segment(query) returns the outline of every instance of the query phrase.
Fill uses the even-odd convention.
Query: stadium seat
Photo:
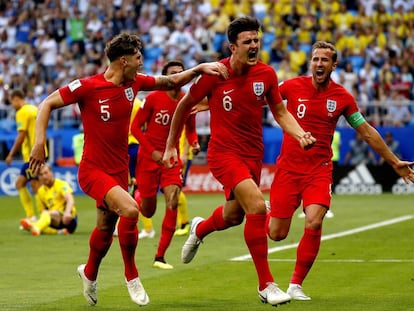
[[[358,71],[364,66],[365,60],[363,56],[357,55],[351,55],[350,57],[349,55],[349,60],[350,60],[353,66],[354,71]]]
[[[269,32],[265,32],[263,35],[262,40],[262,49],[268,52],[272,51],[271,50],[271,47],[273,42],[276,38],[276,35],[273,33]]]
[[[307,55],[309,56],[311,52],[312,48],[312,45],[311,44],[307,44],[304,43],[300,44],[300,50],[304,51],[306,54]]]
[[[147,47],[145,48],[144,49],[144,59],[145,59],[152,62],[153,61],[157,60],[162,54],[163,53],[163,49],[159,47]]]
[[[214,34],[213,43],[213,48],[216,52],[221,50],[221,47],[223,42],[226,38],[225,34],[220,33],[216,33]]]

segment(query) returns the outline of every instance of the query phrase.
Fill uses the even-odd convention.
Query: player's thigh
[[[162,166],[156,163],[152,159],[146,158],[138,158],[137,168],[136,173],[136,179],[138,187],[142,199],[153,197],[157,195],[159,187]]]
[[[261,160],[249,160],[241,158],[232,154],[220,154],[220,156],[209,156],[208,161],[209,168],[213,175],[223,186],[227,200],[234,199],[233,191],[238,184],[242,181],[250,179],[257,185],[260,185],[261,165]]]
[[[90,166],[84,165],[80,165],[78,173],[78,178],[81,189],[89,196],[96,200],[97,207],[101,207],[105,208],[107,204],[106,197],[109,191],[113,188],[117,186],[121,189],[128,194],[127,192],[128,186],[128,168],[120,172],[115,175],[110,175],[102,171],[98,168]]]
[[[332,174],[331,170],[325,167],[322,167],[307,177],[307,181],[304,182],[304,187],[302,196],[303,204],[304,208],[312,204],[322,205],[328,208],[330,207],[331,197],[332,178]]]
[[[270,193],[271,217],[280,218],[291,218],[296,210],[299,206],[301,201],[301,188],[302,180],[295,174],[291,172],[281,169],[277,168],[275,170],[274,179],[271,186]]]
[[[246,214],[262,214],[266,213],[265,203],[263,195],[258,186],[251,177],[243,180],[236,185],[234,189],[235,198],[244,210]]]

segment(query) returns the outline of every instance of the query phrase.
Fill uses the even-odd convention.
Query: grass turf
[[[340,310],[354,311],[387,310],[414,310],[414,249],[412,241],[414,224],[413,195],[398,196],[387,194],[378,196],[334,196],[332,206],[335,217],[324,221],[324,237],[334,234],[408,215],[405,220],[322,241],[318,258],[303,285],[305,293],[312,297],[312,301],[303,302],[293,301],[287,305],[279,306],[278,310],[301,311]],[[18,230],[18,221],[24,214],[17,197],[0,197],[1,218],[0,223],[0,310],[91,310],[82,296],[81,282],[76,273],[77,266],[86,260],[88,253],[88,237],[95,224],[95,203],[83,195],[75,199],[79,214],[79,227],[73,236],[45,236],[33,237],[27,232]],[[167,261],[174,266],[173,270],[163,271],[151,267],[159,235],[161,220],[164,214],[164,199],[160,196],[158,210],[153,220],[157,232],[156,239],[142,239],[137,247],[136,260],[142,281],[152,301],[144,310],[235,310],[239,311],[265,310],[273,307],[259,303],[256,290],[257,278],[251,261],[230,261],[234,257],[248,254],[243,238],[243,226],[215,233],[206,238],[193,262],[187,265],[180,263],[180,251],[186,237],[175,237],[166,255]],[[123,279],[123,266],[117,240],[115,238],[112,247],[102,263],[98,280],[98,303],[93,310],[130,310],[138,308],[130,299]],[[288,246],[301,238],[304,220],[294,217],[290,234],[286,240],[278,243],[269,241],[269,247],[287,246],[285,250],[276,251],[269,254],[270,264],[277,283],[285,290],[288,284],[293,268],[296,248]],[[188,195],[189,210],[190,216],[208,216],[214,207],[223,202],[223,195]]]

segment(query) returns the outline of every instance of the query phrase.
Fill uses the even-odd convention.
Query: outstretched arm
[[[212,62],[210,63],[203,63],[198,65],[194,67],[178,73],[166,76],[159,76],[155,77],[156,80],[154,89],[164,90],[168,90],[177,88],[186,84],[199,75],[203,73],[213,75],[220,76],[227,80],[229,75],[226,67],[224,64],[217,62]]]
[[[407,184],[409,181],[414,182],[414,172],[410,166],[414,164],[414,162],[403,161],[398,158],[391,150],[384,141],[381,136],[375,128],[370,125],[366,122],[362,123],[362,124],[355,128],[362,136],[367,143],[389,164],[390,164],[399,176],[402,177]]]

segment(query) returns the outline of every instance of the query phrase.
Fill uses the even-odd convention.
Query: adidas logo
[[[393,185],[392,189],[392,193],[395,194],[401,195],[402,194],[413,194],[414,192],[414,184],[412,183],[406,184],[403,179],[404,178],[399,178],[397,182]]]
[[[353,169],[353,170],[349,172],[347,176],[341,179],[338,185],[336,185],[335,190],[335,194],[383,194],[382,185],[377,183],[367,168],[365,164],[360,164]]]

